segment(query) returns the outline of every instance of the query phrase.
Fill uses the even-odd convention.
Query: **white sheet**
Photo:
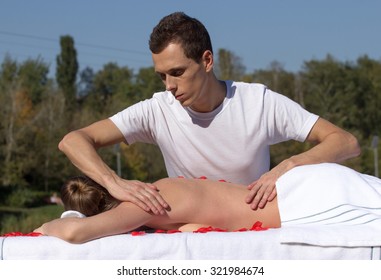
[[[316,165],[302,166],[293,169],[280,178],[277,183],[278,200],[283,229],[281,239],[282,243],[302,243],[323,246],[381,246],[381,180],[375,177],[362,174],[341,165],[325,163]]]
[[[102,238],[79,245],[68,243],[57,238],[44,236],[38,237],[14,237],[0,238],[0,259],[7,260],[46,260],[50,259],[59,260],[153,260],[157,259],[168,260],[204,260],[208,259],[213,260],[256,260],[363,260],[380,259],[380,247],[350,247],[330,246],[326,247],[301,244],[281,244],[281,237],[284,229],[271,229],[266,231],[256,232],[236,232],[232,233],[222,232],[193,233],[159,234],[147,234],[143,236],[133,236],[126,234]]]

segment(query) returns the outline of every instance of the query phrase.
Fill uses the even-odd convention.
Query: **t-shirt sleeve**
[[[305,141],[312,128],[318,119],[319,116],[308,111],[301,106],[301,105],[285,96],[272,91],[268,89],[266,89],[264,98],[265,106],[267,113],[267,123],[266,123],[269,139],[273,139],[271,144],[275,144],[284,141],[291,140],[291,139],[302,142]]]
[[[124,136],[128,144],[132,144],[136,142],[140,142],[154,144],[155,142],[155,118],[153,117],[154,103],[154,99],[150,99],[143,101],[139,102],[127,108],[122,111],[117,113],[109,118],[118,128]]]

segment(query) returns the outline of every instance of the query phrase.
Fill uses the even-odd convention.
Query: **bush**
[[[0,186],[0,205],[5,205],[7,197],[11,194],[12,190],[11,188]]]
[[[42,192],[32,191],[28,189],[24,188],[18,188],[15,190],[10,194],[8,196],[5,202],[7,206],[16,207],[33,207],[40,206],[46,203],[44,199],[45,198],[49,196],[49,194]]]
[[[60,217],[60,215],[63,211],[63,207],[55,205],[51,205],[42,207],[27,209],[17,209],[11,212],[8,206],[5,214],[1,215],[1,207],[0,210],[0,218],[1,216],[0,225],[0,234],[12,232],[19,232],[28,233],[32,231],[46,222]]]

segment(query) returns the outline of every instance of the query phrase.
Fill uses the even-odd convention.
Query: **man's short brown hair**
[[[208,50],[213,52],[209,34],[204,25],[198,20],[189,16],[182,12],[175,12],[161,19],[157,26],[155,26],[150,36],[149,47],[152,53],[157,54],[164,50],[170,43],[180,43],[184,51],[185,57],[192,59],[198,63],[200,62],[204,52]]]

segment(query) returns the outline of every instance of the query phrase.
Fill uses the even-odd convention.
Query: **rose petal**
[[[40,236],[43,234],[36,232],[25,233],[19,232],[8,232],[10,233],[6,233],[0,236],[4,237],[8,237],[23,236],[30,236],[35,237]]]
[[[131,234],[133,236],[139,236],[144,235],[147,233],[144,231],[132,231]]]
[[[248,231],[248,229],[246,228],[242,228],[235,231],[241,232]]]
[[[258,221],[254,223],[250,230],[255,231],[261,231],[269,229],[266,227],[262,227],[262,223]]]
[[[167,234],[180,233],[182,232],[178,230],[169,230],[168,229]]]

